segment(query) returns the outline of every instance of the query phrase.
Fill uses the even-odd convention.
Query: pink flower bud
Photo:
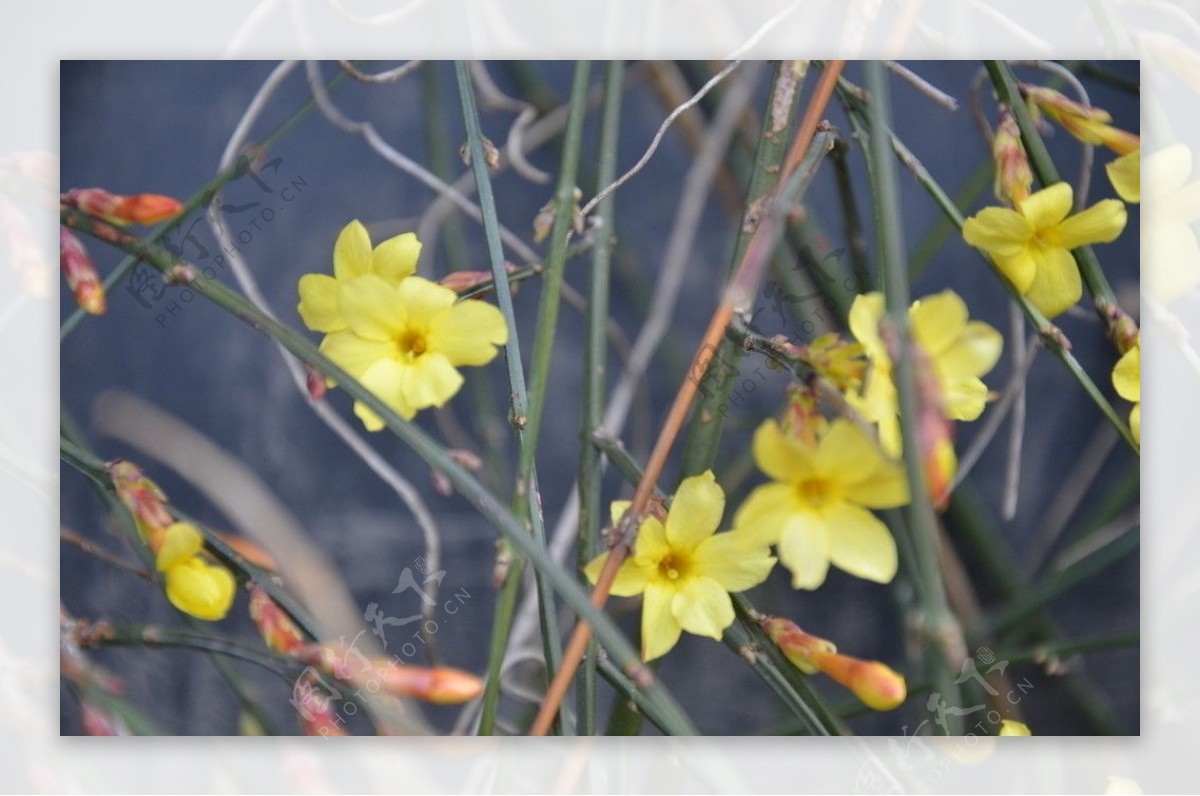
[[[907,696],[905,678],[878,661],[866,661],[840,654],[817,652],[813,657],[814,664],[830,678],[849,689],[867,706],[878,711],[892,710],[902,704]]]
[[[99,188],[73,189],[64,194],[63,201],[90,215],[100,218],[114,225],[122,226],[134,223],[145,225],[155,224],[173,217],[181,212],[182,204],[174,198],[156,194],[139,194],[128,197],[114,194]]]
[[[60,228],[60,266],[68,287],[72,292],[78,304],[87,312],[94,315],[104,314],[106,308],[106,299],[104,290],[94,265],[81,242],[76,236],[65,228]]]
[[[307,641],[300,630],[282,608],[260,587],[256,585],[251,587],[249,610],[252,619],[264,641],[271,650],[288,655],[297,654],[308,648]]]
[[[793,665],[807,674],[814,674],[820,669],[814,662],[814,655],[822,653],[836,653],[836,647],[832,642],[806,633],[797,625],[789,620],[779,617],[767,617],[760,622],[762,629],[779,648]]]

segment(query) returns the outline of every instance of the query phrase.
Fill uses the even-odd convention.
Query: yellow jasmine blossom
[[[664,522],[649,514],[642,520],[633,549],[618,571],[610,593],[616,596],[644,595],[641,630],[643,659],[657,659],[675,646],[683,630],[719,640],[735,618],[729,593],[743,591],[764,582],[776,561],[766,544],[753,534],[737,530],[716,534],[724,511],[725,495],[710,471],[682,480]],[[584,572],[592,583],[597,581],[610,553],[603,553],[588,564]],[[621,501],[612,504],[612,519],[615,526],[630,503]]]
[[[1130,429],[1135,439],[1140,443],[1140,342],[1127,351],[1120,359],[1114,368],[1112,375],[1112,381],[1117,392],[1124,399],[1133,402],[1134,406],[1129,417]]]
[[[210,564],[199,556],[192,556],[175,564],[165,571],[166,593],[169,600],[176,608],[201,620],[217,621],[226,615],[234,600],[235,582],[230,572],[222,566]]]
[[[777,544],[781,562],[792,572],[794,588],[815,589],[824,582],[830,564],[858,577],[886,584],[894,577],[897,567],[897,548],[888,528],[867,509],[897,507],[909,502],[908,486],[901,466],[884,455],[875,442],[853,422],[840,417],[817,439],[809,441],[786,433],[773,418],[764,422],[755,433],[752,449],[756,465],[774,481],[753,490],[739,510],[733,522],[739,533],[749,533],[767,543]]]
[[[339,286],[358,276],[373,274],[395,284],[414,274],[422,245],[414,233],[405,233],[391,238],[373,248],[366,228],[360,221],[354,220],[344,227],[335,243],[333,256],[334,276],[323,274],[307,274],[301,277],[299,284],[300,301],[298,311],[306,326],[313,331],[329,333],[345,330],[348,326],[339,311],[338,298]]]
[[[338,289],[338,313],[348,328],[327,335],[320,346],[322,352],[360,381],[406,420],[425,407],[444,405],[461,387],[463,380],[456,367],[486,365],[507,340],[507,326],[498,308],[476,300],[458,301],[454,291],[413,275],[395,283],[372,273],[346,280]],[[355,412],[372,432],[383,428],[383,421],[362,402],[355,402]]]
[[[197,529],[189,523],[183,522],[175,522],[163,530],[159,545],[155,551],[156,568],[161,572],[165,572],[177,564],[198,554],[203,546],[203,538]]]
[[[1001,725],[998,734],[1000,736],[1032,736],[1032,733],[1028,726],[1020,722],[1006,719],[1001,721]]]
[[[1190,181],[1193,167],[1192,151],[1186,144],[1178,143],[1153,152],[1146,160],[1147,192],[1141,216],[1145,252],[1147,257],[1143,271],[1145,288],[1153,298],[1163,302],[1170,302],[1193,288],[1200,280],[1200,249],[1193,226],[1200,217],[1200,181]]]
[[[1003,338],[997,330],[982,321],[971,321],[965,302],[954,291],[944,291],[915,301],[909,310],[909,322],[912,339],[924,354],[937,381],[945,416],[950,419],[968,421],[978,419],[985,406],[989,390],[980,378],[994,367],[1002,352]],[[901,449],[897,394],[892,377],[892,361],[878,331],[885,309],[882,293],[875,292],[857,296],[848,315],[850,330],[866,351],[871,368],[861,392],[847,393],[847,399],[861,414],[879,425],[881,445],[891,456],[899,456]]]
[[[1140,148],[1121,156],[1106,164],[1105,169],[1116,192],[1124,201],[1137,204],[1140,200],[1140,173],[1141,169]]]
[[[1032,194],[1016,204],[1016,210],[990,206],[964,222],[963,234],[967,243],[986,252],[1015,287],[1048,317],[1054,317],[1078,302],[1082,295],[1082,281],[1069,250],[1085,245],[1110,242],[1118,236],[1126,224],[1127,214],[1123,203],[1115,199],[1104,200],[1081,212],[1069,217],[1074,194],[1069,184],[1060,182]]]

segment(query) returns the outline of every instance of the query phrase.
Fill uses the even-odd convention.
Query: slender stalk
[[[254,664],[275,674],[290,684],[304,667],[295,659],[274,653],[249,644],[206,633],[188,630],[173,630],[152,626],[103,626],[97,625],[81,639],[81,646],[132,646],[169,649],[186,649],[224,656]]]
[[[1051,658],[1064,658],[1071,655],[1123,648],[1140,645],[1140,631],[1131,631],[1086,639],[1038,644],[1028,649],[997,652],[997,659],[1015,663],[1042,663]]]
[[[648,718],[657,728],[665,734],[671,734],[664,727],[657,722],[655,717],[652,713],[647,711],[647,706],[643,695],[625,675],[605,657],[597,661],[597,671],[606,680],[625,698],[626,702],[635,706],[627,710],[631,714]],[[622,732],[608,731],[606,735],[633,735],[637,732]]]
[[[842,140],[832,151],[831,156],[843,219],[844,231],[849,250],[852,269],[859,291],[864,292],[870,289],[869,280],[870,271],[866,239],[855,199],[853,184],[849,167],[849,145]]]
[[[830,735],[808,705],[802,700],[783,673],[778,669],[764,651],[756,645],[748,629],[739,621],[735,621],[724,633],[723,640],[727,647],[750,665],[758,676],[766,683],[785,706],[794,713],[812,735]]]
[[[244,174],[253,161],[252,153],[266,150],[288,132],[316,106],[316,98],[310,97],[277,127],[253,145],[231,166],[218,174],[185,202],[179,214],[155,228],[144,240],[148,243],[157,243],[181,225],[192,212],[206,204],[223,186]],[[127,255],[102,282],[106,294],[121,280],[127,276],[139,261],[137,257]],[[87,314],[82,308],[77,307],[63,323],[60,332],[60,342],[66,338]],[[341,71],[326,83],[326,91],[332,92],[347,79],[347,73]]]
[[[985,65],[997,92],[998,100],[1011,109],[1021,131],[1022,139],[1032,167],[1044,188],[1061,181],[1059,175],[1022,97],[1016,80],[1008,63],[1003,61],[984,61]],[[1117,299],[1102,270],[1091,246],[1080,246],[1072,251],[1084,282],[1093,296],[1098,310],[1104,305],[1117,306]],[[1101,320],[1107,320],[1106,315],[1101,311]]]
[[[1070,351],[1070,340],[1020,293],[987,255],[978,252],[1020,308],[1048,350],[1060,360],[1102,413],[1135,452],[1139,452],[1139,447],[1128,426]],[[892,147],[900,161],[908,168],[947,217],[961,229],[965,219],[954,202],[923,165],[893,132],[888,131]],[[864,100],[862,90],[843,79],[839,84],[839,94],[852,120],[858,123],[866,119],[870,104]]]
[[[584,354],[584,385],[580,435],[581,444],[579,474],[580,511],[578,524],[577,565],[580,572],[600,549],[600,530],[603,519],[601,492],[603,471],[600,451],[591,442],[592,433],[602,425],[606,390],[606,370],[607,358],[606,329],[609,313],[609,294],[612,251],[615,238],[614,195],[610,194],[598,206],[598,215],[602,223],[595,233],[586,316],[587,338]],[[604,96],[598,158],[597,186],[608,185],[615,179],[624,68],[623,61],[613,60],[606,65],[604,77]],[[577,733],[581,735],[594,735],[596,731],[596,677],[598,646],[591,640],[576,682]]]
[[[305,336],[270,317],[242,297],[217,281],[200,278],[193,268],[160,247],[153,246],[70,208],[60,209],[61,222],[133,254],[172,279],[185,282],[192,291],[284,346],[287,350],[331,380],[356,401],[362,402],[379,416],[388,429],[417,454],[432,469],[443,474],[459,494],[475,507],[550,583],[570,607],[595,629],[597,639],[618,666],[623,667],[674,734],[692,735],[696,731],[664,685],[647,672],[636,651],[612,621],[590,601],[573,576],[558,566],[529,534],[526,526],[471,474],[452,459],[425,431],[405,420],[357,380],[322,353]]]
[[[592,594],[590,606],[601,613],[619,568],[626,556],[635,531],[646,511],[653,486],[663,468],[697,391],[698,381],[704,377],[711,358],[710,354],[721,341],[735,308],[741,310],[749,305],[780,234],[784,204],[810,177],[804,171],[800,160],[812,156],[819,119],[827,105],[844,62],[835,60],[822,77],[806,112],[783,167],[780,185],[768,205],[770,211],[757,228],[739,268],[728,284],[704,334],[693,360],[696,365],[679,388],[647,463],[646,472],[616,530],[621,541],[612,549]],[[544,735],[552,723],[586,648],[592,632],[589,619],[581,616],[564,655],[562,667],[553,681],[531,730],[531,735]]]
[[[890,114],[888,86],[883,64],[875,61],[864,64],[873,100],[870,109],[870,156],[873,162],[878,191],[876,198],[878,246],[888,317],[897,341],[894,373],[899,400],[904,460],[911,496],[908,516],[920,577],[917,586],[922,598],[924,622],[941,649],[929,656],[938,690],[951,706],[959,705],[959,689],[952,676],[953,659],[959,656],[953,648],[951,639],[961,640],[961,632],[947,602],[939,548],[937,519],[929,499],[916,420],[919,411],[915,369],[908,327],[910,299],[894,161],[888,151]],[[961,720],[950,714],[946,732],[953,735],[961,733]]]
[[[511,421],[516,429],[520,448],[517,485],[515,491],[514,508],[517,515],[527,519],[529,530],[536,544],[545,549],[545,530],[535,466],[537,435],[545,389],[545,376],[538,389],[538,369],[535,361],[533,401],[526,387],[510,290],[508,286],[494,198],[484,156],[483,139],[468,66],[460,61],[455,64],[470,149],[499,306],[509,328],[506,354],[511,394]],[[561,235],[561,242],[552,247],[552,258],[557,254],[559,260],[547,269],[535,340],[535,359],[548,358],[552,343],[565,259],[566,227],[560,232],[558,223],[570,220],[570,212],[561,212],[571,204],[567,201],[556,218],[555,231]],[[493,633],[502,637],[505,644],[493,640],[480,734],[491,733],[500,692],[502,664],[516,604],[516,594],[506,594],[498,601]],[[551,677],[558,668],[561,646],[551,591],[543,576],[535,574],[547,676]],[[583,87],[579,97],[574,94],[567,134],[575,137],[574,163],[578,162],[578,143],[585,106],[586,70],[581,67],[576,72],[583,71]],[[519,591],[525,560],[510,550],[512,559],[504,589]],[[568,194],[574,189],[574,169],[567,175],[560,175],[560,183],[569,183]],[[557,281],[552,280],[548,273],[555,270]],[[553,305],[551,310],[544,310],[548,302]]]
[[[797,61],[781,61],[776,64],[763,115],[763,124],[753,162],[750,167],[745,208],[728,267],[728,276],[732,276],[745,255],[751,238],[762,216],[764,203],[777,185],[788,146],[788,132],[794,123],[798,103],[796,99],[803,85],[803,73],[797,70]],[[735,379],[721,380],[705,389],[695,411],[683,452],[682,477],[699,474],[710,468],[717,455],[724,418],[719,408],[728,403]],[[740,349],[728,341],[722,341],[715,353],[717,360],[731,369],[736,369],[741,357]]]

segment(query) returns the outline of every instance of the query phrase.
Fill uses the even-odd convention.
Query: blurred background
[[[419,569],[423,550],[417,524],[393,493],[312,414],[269,340],[202,300],[181,301],[176,288],[130,281],[111,291],[106,316],[86,319],[61,345],[61,401],[101,457],[137,460],[177,505],[217,529],[230,524],[187,480],[99,430],[94,417],[95,399],[111,389],[132,392],[186,422],[246,464],[283,501],[345,578],[356,605],[403,617],[420,611],[416,593],[392,594],[405,567]],[[185,199],[211,179],[234,127],[274,64],[267,62],[62,62],[61,74],[61,188],[101,186],[116,193],[157,192]],[[971,539],[975,523],[990,523],[1024,573],[1050,571],[1075,541],[1137,510],[1139,467],[1060,363],[1043,353],[1032,365],[1015,516],[1002,520],[1008,424],[988,448],[946,517],[947,530],[974,581],[984,611],[1005,597]],[[345,223],[360,218],[376,241],[415,228],[436,195],[314,110],[272,146],[257,178],[239,177],[223,193],[229,226],[269,303],[284,322],[298,327],[296,282],[303,273],[330,272],[332,243]],[[707,101],[677,121],[646,168],[617,192],[615,220],[619,241],[612,292],[613,318],[630,339],[641,329],[694,155],[686,129],[704,131],[716,107]],[[623,432],[626,446],[642,460],[716,303],[740,221],[739,182],[732,170],[718,176],[696,236],[669,329]],[[442,529],[442,595],[467,594],[456,614],[440,617],[436,639],[443,662],[483,674],[494,607],[494,532],[459,497],[438,495],[425,464],[392,436],[371,435],[375,448],[422,490]],[[750,596],[761,610],[785,615],[849,653],[908,671],[903,627],[912,592],[901,579],[882,587],[834,571],[817,592],[794,592],[781,568]],[[953,112],[893,75],[894,129],[951,195],[973,196],[966,213],[992,203],[987,151],[967,103],[978,62],[906,62],[906,66],[960,102]],[[1132,646],[1067,658],[1069,676],[1053,675],[1031,662],[1011,662],[1009,676],[1032,684],[1019,706],[1037,735],[1139,733],[1139,648]],[[454,178],[467,171],[457,152],[464,140],[452,63],[431,62],[397,84],[366,85],[348,81],[332,97],[346,117],[370,121],[395,149]],[[703,733],[740,735],[796,731],[792,721],[754,672],[722,645],[686,634],[659,671]],[[170,734],[237,733],[238,704],[210,662],[194,652],[110,648],[94,655],[126,681],[128,697]],[[910,173],[898,173],[908,250],[929,263],[912,288],[915,298],[950,287],[965,297],[973,315],[1011,336],[1008,295],[957,233],[933,238],[942,214]],[[581,312],[563,306],[537,462],[548,529],[558,520],[577,471],[583,324]],[[178,615],[152,587],[69,546],[62,546],[62,603],[73,615],[119,623],[178,625]],[[1064,640],[1139,629],[1139,558],[1136,551],[1049,603],[1051,619]],[[718,469],[731,509],[762,479],[747,458],[751,429],[782,406],[787,379],[750,356],[739,367],[739,403],[730,407]],[[629,64],[618,166],[623,171],[639,158],[671,107],[668,77],[692,93],[720,67],[693,63]],[[476,369],[442,417],[422,412],[417,422],[446,441],[462,430],[482,454],[506,405],[504,365]],[[566,101],[573,69],[569,63],[494,63],[486,67],[502,92],[534,103],[541,114]],[[1092,97],[1123,129],[1138,130],[1137,62],[1071,64]],[[435,279],[454,269],[487,270],[482,228],[464,217],[451,221],[422,254],[421,274]],[[807,229],[817,252],[847,247],[832,163],[825,163],[806,196]],[[507,169],[494,179],[501,221],[531,243],[533,219],[554,190]],[[62,468],[61,524],[118,550],[101,504],[82,476]],[[910,732],[930,715],[923,693],[888,715],[854,712],[850,695],[819,679],[816,686],[861,734]],[[1084,368],[1110,397],[1113,352],[1091,310],[1058,319]],[[1130,205],[1129,232],[1097,253],[1125,308],[1138,307],[1138,206]],[[199,213],[184,223],[183,255],[232,284],[209,226]],[[261,137],[312,96],[301,68],[273,96],[251,138]],[[269,674],[239,664],[284,733],[297,727],[287,687]],[[853,146],[848,158],[858,213],[872,241],[866,165],[837,102],[827,117]],[[516,448],[508,440],[491,457],[484,477],[505,496],[510,491]],[[756,328],[803,339],[802,316],[779,316],[762,294]],[[1064,178],[1075,181],[1081,147],[1059,130],[1047,142]],[[521,341],[531,340],[540,286],[523,282],[515,298]],[[580,184],[585,198],[594,195],[597,113],[587,116]],[[483,108],[484,131],[498,144],[506,138],[515,113]],[[256,639],[242,598],[216,631]],[[751,113],[757,119],[766,99],[770,65],[745,64],[734,76],[757,69]],[[534,167],[557,173],[556,139],[527,156]],[[1089,201],[1113,196],[1098,151]],[[78,705],[63,692],[61,732],[79,734]],[[588,257],[568,262],[566,281],[586,294]],[[388,628],[388,651],[405,659],[411,629]],[[117,265],[118,253],[87,242],[102,274]],[[1012,371],[1007,353],[986,382],[999,391]],[[958,425],[958,451],[969,448],[982,422]],[[616,600],[612,609],[633,634],[637,608]],[[610,468],[606,491],[615,500],[631,491]],[[430,709],[437,727],[450,730],[458,710]],[[351,418],[348,400],[334,390],[327,400]],[[610,386],[622,371],[616,352],[609,362]],[[1020,69],[1021,79],[1050,82],[1046,74]],[[846,77],[862,85],[861,65],[851,63]],[[519,716],[522,702],[512,697],[505,712]],[[63,290],[63,318],[75,308]]]

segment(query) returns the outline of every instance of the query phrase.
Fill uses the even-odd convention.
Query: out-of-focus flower
[[[100,707],[85,698],[80,698],[81,713],[80,717],[83,734],[90,736],[128,736],[133,734],[124,720],[115,714]]]
[[[833,333],[827,333],[819,336],[806,346],[795,346],[797,356],[840,390],[844,392],[857,389],[861,385],[867,366],[862,345],[856,342],[845,340]]]
[[[1125,201],[1131,203],[1140,203],[1141,150],[1137,149],[1106,164],[1105,169],[1116,192]]]
[[[1128,215],[1122,202],[1114,199],[1104,200],[1077,214],[1070,216],[1073,194],[1070,184],[1060,182],[1034,193],[1017,204],[1015,209],[988,207],[965,221],[962,234],[967,243],[986,252],[1015,287],[1048,317],[1054,317],[1078,302],[1082,295],[1082,280],[1070,250],[1084,245],[1112,242],[1125,227]]]
[[[200,556],[192,556],[174,565],[164,573],[168,599],[176,608],[201,620],[216,621],[223,618],[228,612],[234,598],[235,582],[231,573],[222,566],[209,563]]]
[[[1112,381],[1118,395],[1134,404],[1129,417],[1130,429],[1135,439],[1140,443],[1140,342],[1128,350],[1118,361],[1112,373]]]
[[[366,228],[360,221],[354,220],[343,228],[335,243],[333,255],[333,277],[326,274],[305,274],[299,282],[300,301],[298,311],[305,325],[313,331],[328,333],[342,331],[348,327],[338,311],[338,287],[356,277],[372,273],[394,285],[414,274],[421,250],[421,244],[416,235],[410,232],[392,237],[373,248]]]
[[[65,228],[60,227],[60,266],[68,287],[72,292],[78,304],[87,312],[94,315],[104,314],[106,308],[106,299],[103,286],[93,263],[82,243],[74,234]]]
[[[1143,201],[1142,226],[1147,257],[1143,274],[1143,287],[1152,297],[1164,303],[1170,302],[1200,283],[1200,249],[1192,224],[1200,219],[1200,181],[1188,182],[1192,172],[1193,160],[1191,149],[1186,144],[1178,143],[1155,152],[1147,157],[1145,164],[1147,193]]]
[[[155,483],[145,476],[136,465],[120,459],[107,462],[106,469],[120,501],[134,517],[139,533],[154,556],[156,569],[162,574],[168,599],[179,610],[206,621],[217,621],[227,614],[234,600],[236,583],[232,575],[224,566],[211,563],[203,552],[203,537],[193,524],[175,521],[165,506],[165,496]]]
[[[1010,109],[1003,108],[993,139],[993,157],[995,165],[994,193],[998,201],[1005,202],[1015,205],[1030,195],[1033,182],[1033,176],[1027,154],[1021,140],[1020,130]]]
[[[455,292],[414,275],[395,284],[370,273],[348,281],[339,289],[337,305],[349,328],[327,335],[320,349],[404,418],[411,419],[420,409],[444,405],[460,388],[464,380],[457,367],[487,365],[507,339],[507,326],[498,308],[475,300],[458,302]],[[362,402],[355,402],[355,412],[370,431],[383,429],[383,420]]]
[[[1144,792],[1141,786],[1134,780],[1124,777],[1113,775],[1109,775],[1105,792],[1106,796],[1138,796]]]
[[[84,212],[118,226],[124,226],[134,223],[142,225],[156,224],[178,215],[183,209],[182,203],[171,197],[150,193],[127,196],[117,195],[100,188],[72,189],[63,195],[64,202],[77,208]]]
[[[1033,736],[1029,727],[1023,723],[1018,721],[1004,719],[1001,723],[998,733],[999,736]]]
[[[806,633],[792,621],[778,617],[766,617],[760,623],[763,629],[793,665],[807,674],[824,673],[836,682],[852,691],[866,706],[879,711],[893,710],[905,701],[907,695],[905,678],[881,662],[863,660],[839,653],[832,642]]]
[[[610,592],[618,597],[644,594],[642,613],[642,655],[645,660],[657,659],[675,646],[683,630],[719,640],[735,618],[730,593],[747,590],[763,582],[776,562],[765,543],[755,535],[737,530],[716,534],[724,511],[725,497],[711,470],[682,480],[664,522],[649,514],[642,520],[631,555],[620,566]],[[592,583],[597,582],[610,553],[605,552],[589,563],[584,572]],[[630,504],[626,502],[612,503],[612,519],[615,526]]]
[[[4,194],[0,192],[0,247],[16,272],[18,279],[25,290],[34,297],[43,298],[49,295],[53,282],[47,254],[39,244],[28,219],[23,211]]]
[[[774,481],[755,489],[741,506],[734,520],[735,530],[767,544],[777,544],[781,562],[791,571],[794,588],[815,589],[823,583],[831,564],[853,575],[881,583],[890,582],[897,570],[896,545],[887,527],[867,509],[902,506],[910,499],[903,469],[883,453],[873,439],[849,420],[838,418],[814,443],[783,431],[773,418],[763,422],[754,435],[753,452],[756,465]]]
[[[977,419],[986,405],[988,389],[981,378],[993,368],[1002,352],[1003,338],[997,330],[982,321],[971,321],[965,302],[954,291],[944,291],[913,302],[908,315],[912,340],[923,355],[936,380],[945,417],[952,420],[967,421]],[[864,346],[871,367],[861,393],[848,393],[850,404],[879,427],[881,444],[890,455],[897,456],[901,453],[901,438],[898,417],[898,399],[892,375],[891,357],[880,333],[880,326],[885,311],[883,294],[876,292],[857,296],[849,314],[851,332]]]

